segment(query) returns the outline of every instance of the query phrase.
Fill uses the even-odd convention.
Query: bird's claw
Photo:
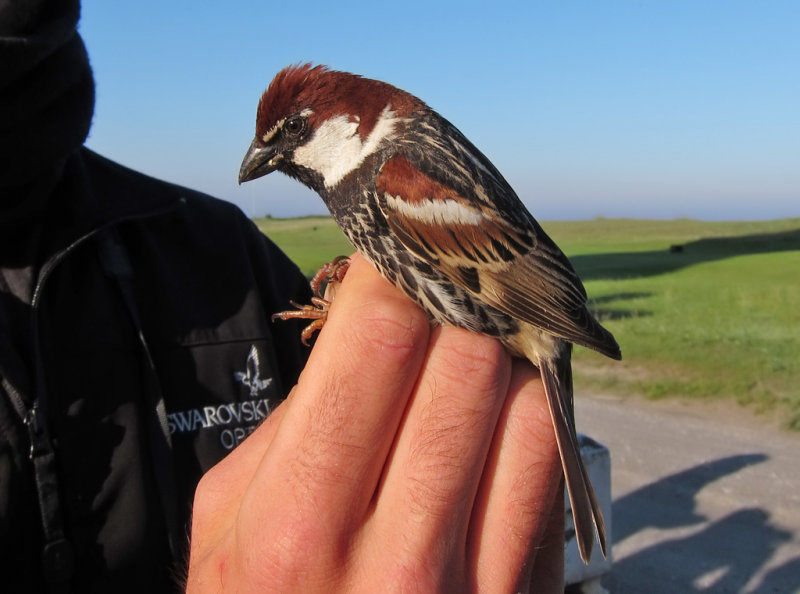
[[[322,288],[323,282],[326,286],[326,290],[329,286],[338,284],[343,280],[346,273],[349,268],[350,262],[348,256],[338,256],[332,261],[325,264],[319,269],[310,282],[310,286],[315,296],[323,298]]]
[[[313,320],[303,330],[301,334],[301,341],[305,346],[309,346],[308,341],[316,331],[321,329],[326,321],[329,309],[334,297],[337,286],[344,278],[350,263],[346,256],[340,256],[323,265],[309,283],[314,294],[311,299],[311,304],[302,305],[290,300],[291,305],[297,309],[274,313],[271,320],[304,319]],[[324,283],[325,292],[323,297],[322,287]]]
[[[301,341],[305,346],[309,346],[308,342],[314,332],[322,328],[326,320],[329,307],[331,302],[319,297],[311,297],[311,304],[302,305],[290,300],[291,305],[297,309],[284,311],[273,314],[271,318],[273,322],[277,319],[283,320],[294,319],[304,319],[313,320],[303,330],[301,334]]]

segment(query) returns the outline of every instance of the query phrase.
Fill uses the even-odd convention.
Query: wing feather
[[[451,186],[421,170],[404,155],[395,155],[384,164],[378,177],[379,204],[390,228],[398,239],[414,254],[445,272],[454,282],[487,304],[513,317],[542,328],[559,337],[600,351],[609,356],[618,357],[618,347],[610,334],[597,323],[586,308],[586,293],[569,261],[532,218],[524,226],[478,200],[468,198]]]

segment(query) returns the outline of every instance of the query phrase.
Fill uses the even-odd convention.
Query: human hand
[[[355,256],[303,373],[287,400],[243,443],[203,477],[196,491],[187,592],[320,592],[365,591],[460,592],[563,591],[563,500],[560,463],[543,389],[535,368],[523,360],[512,361],[498,341],[453,327],[431,328],[423,312],[384,279],[363,259]]]

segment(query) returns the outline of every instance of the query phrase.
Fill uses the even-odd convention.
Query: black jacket
[[[308,285],[296,267],[233,205],[135,173],[82,148],[68,158],[52,199],[43,244],[47,246],[25,315],[30,319],[30,365],[18,366],[9,337],[0,334],[0,592],[44,590],[42,551],[46,539],[67,541],[51,547],[50,576],[69,575],[69,590],[79,592],[153,592],[177,590],[186,550],[193,493],[199,477],[252,431],[294,384],[306,357],[295,322],[271,323],[269,314],[288,307],[288,300],[307,301]],[[7,315],[19,304],[0,294]]]

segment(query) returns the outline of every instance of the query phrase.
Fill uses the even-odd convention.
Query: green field
[[[339,255],[348,255],[355,251],[331,217],[312,216],[306,217],[287,219],[259,218],[254,220],[260,230],[273,240],[296,263],[306,276],[311,277],[324,264]]]
[[[585,282],[593,311],[617,337],[625,359],[618,364],[579,347],[576,353],[576,386],[650,397],[724,398],[751,406],[755,410],[785,410],[786,425],[800,431],[800,219],[753,222],[704,222],[692,220],[653,221],[649,220],[601,219],[577,222],[550,222],[542,225],[570,257]],[[308,276],[331,257],[353,251],[334,223],[326,216],[295,219],[257,219],[258,226],[289,254]]]

